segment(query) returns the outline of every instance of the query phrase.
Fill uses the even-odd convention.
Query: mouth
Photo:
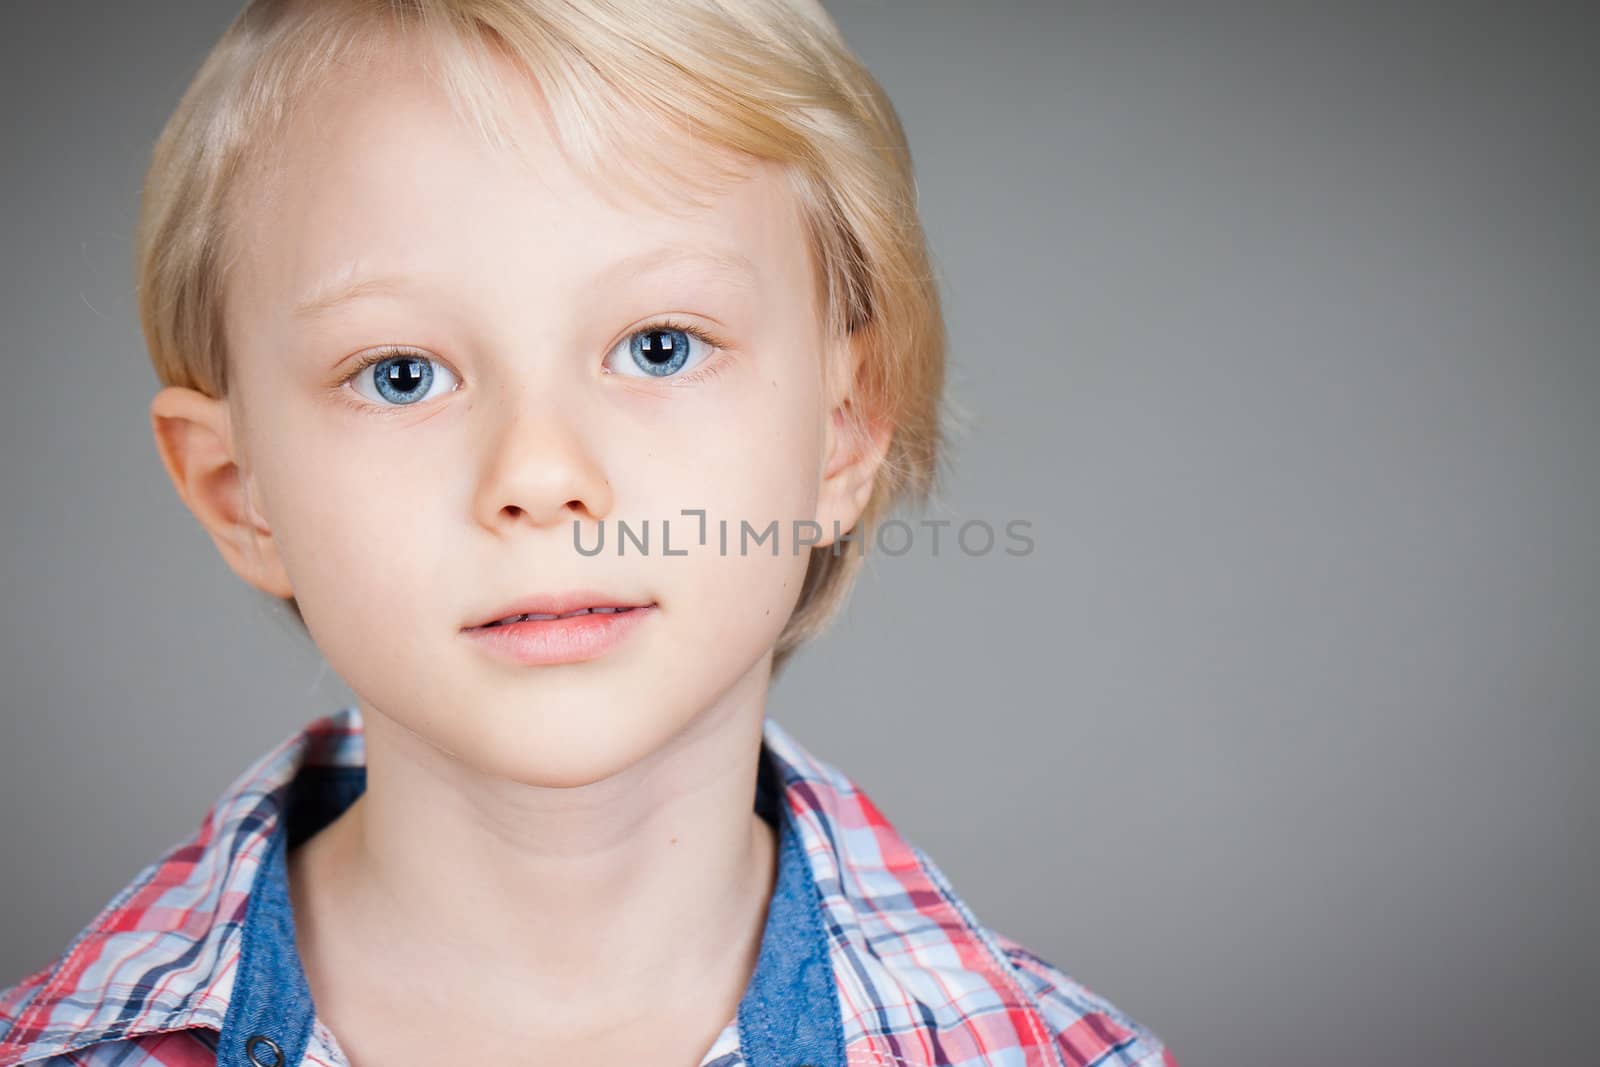
[[[526,622],[552,622],[594,615],[619,615],[655,607],[654,602],[638,603],[625,603],[594,596],[592,603],[581,603],[582,598],[567,597],[567,604],[522,604],[512,606],[497,616],[463,628],[467,632],[498,628]]]
[[[486,656],[521,667],[548,667],[597,660],[618,647],[640,639],[629,636],[652,625],[650,619],[660,611],[656,602],[620,603],[595,594],[583,593],[560,598],[548,597],[535,601],[528,600],[502,607],[495,617],[462,629],[462,636]]]
[[[468,629],[486,629],[529,621],[552,621],[573,618],[591,614],[597,615],[620,614],[640,609],[651,605],[638,605],[623,607],[601,607],[585,608],[561,614],[540,614],[530,613],[509,616]]]

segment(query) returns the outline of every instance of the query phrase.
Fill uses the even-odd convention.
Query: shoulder
[[[213,1035],[197,1028],[164,1033],[143,1034],[119,1040],[104,1040],[68,1051],[36,1058],[0,1060],[8,1066],[27,1067],[215,1067],[217,1056]]]
[[[227,1015],[240,951],[244,918],[257,872],[287,826],[285,815],[293,784],[306,766],[342,768],[357,765],[362,755],[360,721],[351,708],[314,721],[260,757],[217,798],[194,832],[139,871],[68,944],[59,958],[0,993],[0,1067],[39,1064],[106,1064],[184,1067],[215,1062],[215,1039]]]
[[[18,1031],[19,1022],[31,1015],[30,1008],[34,1006],[56,968],[53,963],[0,992],[0,1067],[92,1067],[115,1064],[131,1067],[195,1067],[215,1062],[214,1054],[187,1032],[147,1035],[125,1039],[95,1040],[73,1048],[73,1042],[24,1041]]]
[[[0,1067],[29,1061],[19,1059],[13,1054],[18,1024],[49,979],[55,967],[52,963],[8,987],[0,988]]]
[[[906,1048],[925,1048],[928,1062],[968,1065],[1023,1061],[1061,1067],[1175,1067],[1175,1060],[1154,1033],[1022,945],[986,926],[956,891],[934,860],[898,830],[854,779],[805,750],[796,740],[769,718],[766,732],[806,861],[810,864],[833,948],[836,975],[852,1062],[911,1065]]]
[[[186,1005],[173,1005],[166,994],[185,992],[182,963],[198,966],[206,961],[192,952],[156,951],[163,940],[177,937],[154,926],[141,930],[136,918],[140,891],[148,888],[161,865],[155,863],[130,884],[72,942],[60,957],[0,992],[0,1067],[55,1067],[117,1064],[121,1067],[194,1067],[215,1064],[214,1042],[207,1038],[221,1022],[208,989],[186,999]],[[141,966],[157,953],[161,958],[152,966]]]
[[[1037,1008],[1066,1064],[1102,1067],[1177,1067],[1177,1060],[1153,1030],[1140,1024],[1111,1003],[1023,945],[1001,933],[988,930],[991,938]]]
[[[238,949],[238,934],[262,844],[262,832],[234,825],[215,807],[195,834],[167,850],[130,880],[49,964],[0,994],[0,1067],[42,1063],[193,1064],[192,1041],[170,1036],[196,1026],[220,1030]]]

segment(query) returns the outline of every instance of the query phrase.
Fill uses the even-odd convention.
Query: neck
[[[776,833],[752,810],[761,744],[765,675],[741,683],[661,749],[609,779],[569,789],[532,786],[479,773],[376,710],[363,706],[368,766],[367,789],[341,816],[291,855],[291,883],[310,922],[296,934],[319,966],[338,970],[340,958],[360,958],[363,973],[388,968],[410,982],[425,974],[443,999],[483,1004],[486,1013],[514,998],[542,1006],[574,1031],[618,1025],[620,1010],[659,1014],[676,1003],[703,1005],[711,995],[731,1018],[754,966],[776,873]],[[327,998],[316,984],[337,988],[307,960],[307,975],[320,1006]]]

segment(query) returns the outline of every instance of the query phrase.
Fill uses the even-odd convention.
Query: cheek
[[[264,443],[271,461],[257,463],[258,482],[279,554],[312,630],[343,632],[358,619],[365,633],[401,626],[417,612],[418,576],[433,573],[441,558],[439,527],[435,519],[443,503],[437,490],[429,492],[427,486],[449,485],[438,457],[424,450],[398,450],[369,440],[321,439],[310,427],[285,427]]]
[[[618,512],[669,523],[672,551],[688,550],[685,557],[665,557],[653,543],[650,572],[663,602],[670,602],[680,623],[671,633],[676,653],[722,664],[710,673],[725,675],[762,654],[776,639],[797,600],[810,555],[809,548],[795,549],[795,522],[815,517],[822,438],[818,396],[804,380],[785,380],[768,373],[722,393],[693,417],[659,426],[658,442],[673,441],[671,449],[653,449],[654,460],[631,471],[614,459],[608,466],[619,474]],[[681,514],[685,508],[705,512],[704,516]]]
[[[620,486],[632,490],[618,495],[617,506],[631,510],[646,503],[658,513],[676,515],[680,508],[705,509],[708,523],[718,518],[784,523],[812,517],[817,495],[822,443],[821,391],[810,375],[816,356],[797,350],[731,369],[683,402],[666,405],[659,413],[630,413],[630,427],[647,426],[643,450],[634,450],[632,466],[624,455],[612,454],[605,465]]]

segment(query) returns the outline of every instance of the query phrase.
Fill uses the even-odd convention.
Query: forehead
[[[378,46],[371,59],[302,94],[278,135],[236,186],[231,206],[233,257],[228,299],[229,315],[290,308],[370,271],[473,275],[485,272],[555,289],[573,279],[602,277],[608,268],[662,252],[680,263],[743,270],[751,283],[776,290],[810,276],[796,196],[781,167],[688,139],[641,136],[590,172],[576,166],[558,138],[551,114],[536,85],[502,56],[490,58],[510,106],[502,114],[518,147],[495,148],[453,105],[451,97],[423,72],[417,46],[391,40]]]

